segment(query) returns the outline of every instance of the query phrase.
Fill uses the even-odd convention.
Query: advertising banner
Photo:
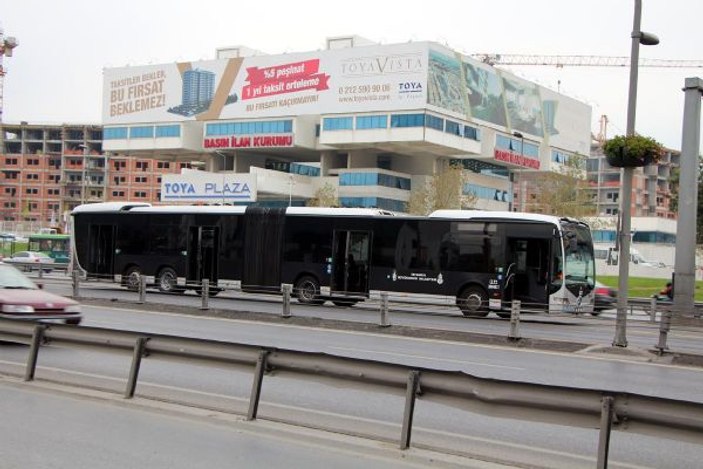
[[[192,120],[209,120],[354,112],[383,111],[423,108],[426,102],[427,60],[428,43],[413,43],[388,46],[370,46],[305,53],[252,57],[110,69],[104,70],[103,125]]]
[[[499,69],[436,45],[429,48],[428,79],[428,104],[463,116],[467,119],[481,122],[508,133],[515,131],[543,139],[551,146],[585,154],[589,153],[591,111],[590,106]]]

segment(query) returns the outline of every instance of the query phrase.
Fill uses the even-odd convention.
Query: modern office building
[[[205,161],[207,172],[170,177],[162,185],[162,200],[278,205],[303,204],[325,185],[333,187],[342,206],[382,208],[402,212],[413,188],[425,186],[435,173],[454,162],[463,165],[468,176],[463,192],[477,195],[477,209],[509,209],[512,201],[512,171],[557,171],[567,155],[589,153],[591,110],[590,106],[431,42],[379,45],[354,37],[328,39],[326,50],[278,55],[247,55],[251,48],[219,49],[216,60],[108,69],[104,71],[103,116],[105,151],[137,158],[153,158],[169,163]],[[188,186],[188,194],[172,192]],[[207,94],[211,79],[213,93]]]

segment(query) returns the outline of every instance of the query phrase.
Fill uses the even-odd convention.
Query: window
[[[5,161],[6,165],[17,165],[18,163],[18,162],[17,158],[6,158]]]
[[[157,168],[162,169],[170,169],[170,163],[168,162],[158,162],[157,164]]]
[[[468,139],[472,139],[478,141],[480,140],[480,132],[478,128],[473,127],[466,125],[464,125],[464,137]]]
[[[137,127],[129,127],[129,134],[130,138],[154,138],[154,126],[141,126]]]
[[[552,150],[551,154],[552,158],[552,161],[558,163],[562,164],[566,164],[569,160],[570,156],[566,153],[555,150]]]
[[[391,127],[422,127],[424,124],[424,114],[398,114],[394,115],[391,115]]]
[[[380,173],[343,173],[339,175],[339,186],[380,186],[400,189],[405,190],[410,190],[411,186],[411,179]]]
[[[180,137],[180,125],[161,125],[160,126],[156,126],[155,131],[155,135],[157,138],[162,137]]]
[[[519,138],[513,138],[500,134],[496,134],[496,148],[498,148],[511,151],[513,153],[530,158],[537,159],[539,158],[539,147],[536,145]]]
[[[454,122],[455,121],[446,120],[445,125],[445,132],[448,133],[459,136],[461,136],[462,132],[461,131],[461,124]]]
[[[147,196],[146,192],[142,191],[135,191],[134,193],[134,197],[137,198],[144,198]]]
[[[148,179],[147,177],[142,176],[139,176],[135,177],[135,182],[138,183],[147,183]]]
[[[425,119],[425,127],[432,128],[443,132],[444,126],[444,120],[436,116],[430,114],[426,114]]]
[[[325,131],[348,130],[352,130],[353,121],[353,117],[339,117],[335,118],[323,118],[322,129]]]
[[[120,171],[121,168],[126,168],[126,162],[124,161],[114,161],[114,168],[116,171]]]
[[[402,201],[378,197],[340,197],[339,199],[341,207],[364,208],[376,208],[393,211],[405,211],[406,203]]]
[[[39,159],[27,159],[27,164],[30,165],[36,166],[39,165]]]
[[[122,139],[127,139],[128,131],[127,127],[105,127],[103,134],[103,140]]]
[[[379,115],[375,116],[356,116],[356,129],[376,129],[380,128],[384,129],[387,128],[387,122],[388,120],[386,115]]]
[[[148,162],[144,161],[138,161],[136,164],[136,168],[138,169],[142,169],[142,171],[146,171],[148,168]]]
[[[207,124],[205,131],[205,136],[232,135],[263,134],[282,133],[292,133],[292,120],[277,120],[275,121],[239,122],[230,122]]]

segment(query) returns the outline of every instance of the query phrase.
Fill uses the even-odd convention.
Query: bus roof
[[[564,220],[575,221],[562,217],[534,213],[503,211],[469,210],[438,210],[431,213],[428,217],[433,218],[458,219],[462,220],[483,219],[511,220],[524,221],[534,221],[559,225],[560,221]]]
[[[188,205],[156,206],[146,203],[107,202],[81,205],[73,209],[72,214],[83,213],[116,213],[120,212],[143,213],[186,213],[201,214],[205,213],[242,214],[246,212],[247,206],[223,206],[201,205]],[[286,207],[286,214],[295,215],[353,216],[393,216],[392,212],[379,209],[361,208],[336,208],[314,207]]]

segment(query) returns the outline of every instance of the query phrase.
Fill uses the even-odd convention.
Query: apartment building
[[[107,154],[103,151],[103,126],[82,124],[38,125],[23,122],[19,124],[0,124],[0,221],[8,223],[29,224],[34,227],[64,224],[67,220],[67,214],[76,206],[82,203],[119,200],[131,200],[159,203],[161,175],[165,173],[178,173],[184,167],[190,167],[189,163],[173,163],[161,160],[157,161],[147,158],[129,158],[124,156]]]
[[[658,164],[635,168],[633,176],[632,191],[632,203],[629,214],[634,217],[655,217],[669,219],[676,219],[677,213],[672,210],[673,185],[672,180],[672,171],[680,165],[680,151],[667,149]],[[587,161],[587,178],[598,216],[617,215],[620,209],[621,169],[609,165],[603,152],[601,142],[594,141],[591,148],[591,153]]]

